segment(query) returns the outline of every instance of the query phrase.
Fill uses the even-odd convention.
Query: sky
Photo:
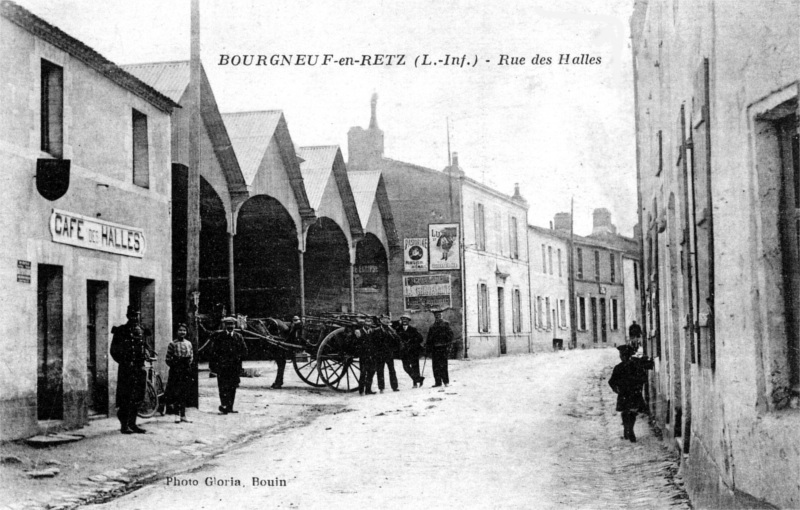
[[[450,126],[450,149],[459,153],[459,164],[468,176],[511,195],[516,182],[530,205],[528,223],[547,227],[556,212],[568,211],[574,198],[576,234],[590,234],[593,208],[608,207],[621,234],[630,235],[637,220],[633,88],[629,25],[634,0],[490,1],[353,0],[201,0],[201,56],[221,112],[282,109],[295,145],[340,145],[346,158],[347,132],[351,126],[368,127],[371,94],[378,93],[378,123],[385,135],[385,156],[439,170],[448,164],[447,118]],[[18,3],[118,64],[186,60],[190,57],[190,0],[18,0]],[[244,66],[220,65],[223,55],[275,55],[352,57],[358,61],[364,53],[405,55],[405,66]],[[470,65],[415,66],[413,61],[425,55],[432,61],[465,54]],[[557,63],[563,54],[600,59],[600,64]],[[501,55],[526,58],[524,65],[500,65]],[[535,56],[552,59],[549,65],[531,65]]]

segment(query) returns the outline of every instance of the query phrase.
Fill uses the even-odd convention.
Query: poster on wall
[[[428,238],[404,238],[404,272],[424,272],[428,270]]]
[[[403,276],[404,309],[408,310],[420,310],[443,309],[451,306],[451,279],[449,274],[441,275]]]
[[[456,270],[460,269],[460,247],[459,223],[452,223],[450,224],[429,224],[429,268],[431,271],[436,270]]]

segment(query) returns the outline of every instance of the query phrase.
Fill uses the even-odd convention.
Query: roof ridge
[[[120,67],[125,67],[148,66],[157,65],[180,64],[190,64],[190,60],[174,60],[170,61],[163,61],[145,62],[125,64],[120,64]]]

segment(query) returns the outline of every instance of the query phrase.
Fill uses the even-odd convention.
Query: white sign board
[[[127,226],[60,210],[54,209],[51,215],[49,225],[53,242],[89,249],[122,255],[140,258],[144,256],[146,249],[145,235],[142,229]]]
[[[460,269],[460,247],[459,223],[453,223],[451,224],[429,224],[429,267],[431,271],[436,270],[456,270]]]
[[[435,275],[403,276],[404,306],[406,310],[420,310],[443,309],[451,306],[451,279],[449,274],[439,274]]]
[[[404,272],[424,272],[428,270],[428,238],[406,238],[404,241]]]

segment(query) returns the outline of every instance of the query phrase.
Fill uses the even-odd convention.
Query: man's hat
[[[617,346],[617,348],[621,355],[625,355],[632,356],[634,352],[633,348],[631,346],[627,345],[619,345],[621,346]]]
[[[432,309],[431,311],[434,315],[438,314],[442,314],[444,310],[442,309]]]
[[[408,319],[410,322],[411,318],[410,315],[406,313],[405,313],[400,317],[401,321],[403,319]]]
[[[221,320],[222,323],[237,323],[237,322],[236,318],[229,316],[230,317],[226,317]]]
[[[130,305],[128,305],[126,313],[126,316],[135,315],[139,314],[140,312],[134,306]]]
[[[292,317],[292,321],[299,320],[300,320],[300,317],[295,315],[295,316]]]

